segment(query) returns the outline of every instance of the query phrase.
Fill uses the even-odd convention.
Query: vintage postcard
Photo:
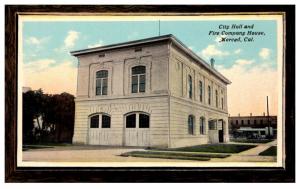
[[[21,167],[189,167],[284,167],[285,157],[284,93],[284,69],[285,19],[284,14],[263,13],[172,14],[83,14],[29,14],[19,15],[18,27],[18,138],[17,165]]]

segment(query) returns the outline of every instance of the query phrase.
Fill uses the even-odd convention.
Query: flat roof
[[[174,45],[175,45],[180,49],[190,56],[192,58],[199,64],[204,67],[208,71],[213,74],[228,85],[232,82],[229,80],[214,68],[213,68],[204,60],[191,50],[173,35],[171,34],[167,34],[169,35],[165,35],[154,37],[137,40],[120,43],[119,43],[108,45],[93,48],[81,49],[83,50],[70,51],[71,55],[76,56],[76,57],[82,55],[92,53],[101,52],[114,49],[130,47],[140,45],[158,42],[165,41],[172,41]]]

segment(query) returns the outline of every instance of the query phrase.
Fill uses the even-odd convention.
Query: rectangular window
[[[241,124],[244,125],[244,120],[241,120]]]
[[[101,90],[102,86],[101,83],[101,79],[97,79],[96,82],[96,95],[101,95]]]
[[[140,75],[140,76],[139,80],[140,78],[139,85],[140,85],[139,88],[139,92],[145,92],[145,75]]]
[[[210,121],[208,122],[209,126],[209,130],[217,130],[217,122],[215,121]]]
[[[107,78],[103,79],[102,80],[102,95],[107,95],[107,82],[108,82]]]
[[[254,125],[256,125],[257,124],[255,119],[254,121]]]
[[[138,91],[138,76],[132,76],[132,93],[137,93]]]
[[[250,125],[250,120],[248,120],[248,125]]]
[[[236,125],[238,125],[238,120],[236,120]]]

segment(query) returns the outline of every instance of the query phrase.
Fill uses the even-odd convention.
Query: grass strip
[[[163,154],[167,153],[171,155],[182,155],[182,154],[186,156],[191,156],[200,157],[217,158],[225,158],[230,156],[230,154],[215,153],[211,153],[195,152],[183,152],[175,151],[177,152],[167,151],[157,151],[151,150],[146,152],[157,153],[165,153]]]
[[[35,144],[24,144],[23,147],[23,151],[26,151],[32,149],[37,149],[50,148],[57,147],[72,146],[72,144],[70,143],[39,143]]]
[[[191,152],[202,152],[221,153],[237,153],[253,148],[257,146],[255,145],[251,145],[233,144],[207,144],[203,145],[199,145],[187,147],[175,148],[164,148],[166,149],[158,148],[150,148],[150,150],[163,151],[172,151]]]
[[[270,147],[264,151],[258,154],[261,156],[276,156],[277,154],[277,147],[276,146],[272,146]]]
[[[232,139],[229,141],[233,142],[246,143],[267,143],[272,141],[275,139]]]
[[[231,155],[208,154],[204,154],[186,153],[166,152],[145,151],[144,151],[131,151],[133,152],[129,152],[121,154],[121,156],[127,157],[129,156],[134,157],[153,158],[173,159],[194,160],[201,161],[207,161],[211,159],[209,158],[224,158],[229,156]]]

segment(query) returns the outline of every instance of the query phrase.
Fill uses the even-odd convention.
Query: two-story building
[[[275,138],[277,137],[277,116],[267,116],[264,114],[261,116],[252,116],[252,114],[249,115],[251,116],[233,116],[229,117],[229,135],[230,133],[233,138],[264,138],[268,137]]]
[[[122,43],[70,52],[78,58],[78,74],[75,117],[75,127],[73,139],[73,143],[97,145],[177,147],[211,143],[225,142],[229,141],[228,126],[227,99],[227,85],[231,82],[203,60],[172,35],[166,35]]]

